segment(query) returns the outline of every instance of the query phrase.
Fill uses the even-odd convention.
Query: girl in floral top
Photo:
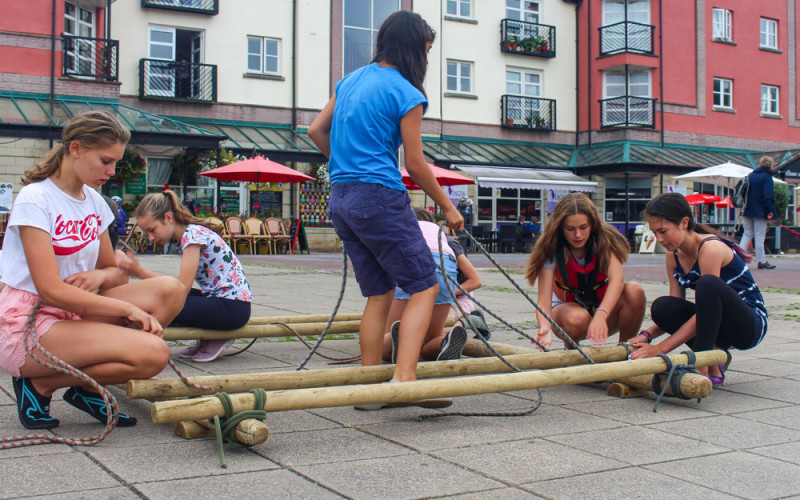
[[[179,279],[187,291],[186,304],[173,322],[174,326],[200,327],[205,329],[228,330],[242,327],[250,320],[252,293],[239,261],[233,252],[216,231],[220,228],[196,217],[187,210],[173,191],[167,190],[161,193],[153,193],[145,196],[136,209],[137,223],[153,243],[165,244],[174,240],[180,242],[182,257]],[[179,352],[179,356],[191,359],[196,362],[209,362],[217,359],[235,339],[216,339],[212,340],[200,340],[194,345]],[[117,256],[120,269],[141,279],[153,278],[159,275],[142,267],[131,253],[126,255],[118,251]],[[195,280],[201,289],[191,288]]]

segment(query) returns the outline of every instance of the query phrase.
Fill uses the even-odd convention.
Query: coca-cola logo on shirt
[[[100,223],[100,219],[98,215],[94,214],[88,214],[84,220],[68,220],[64,219],[63,215],[59,214],[56,220],[55,230],[52,240],[55,254],[60,256],[73,254],[81,250],[87,245],[98,238]]]

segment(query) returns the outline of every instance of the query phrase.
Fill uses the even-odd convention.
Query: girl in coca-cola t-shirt
[[[35,362],[43,356],[27,353],[36,342],[61,360],[81,370],[102,385],[123,383],[131,379],[151,378],[162,370],[169,359],[169,349],[161,338],[164,324],[168,324],[180,310],[183,303],[183,286],[176,279],[167,277],[123,285],[107,230],[115,216],[96,190],[114,175],[116,162],[122,158],[130,133],[107,111],[90,111],[77,116],[65,125],[62,132],[63,141],[52,149],[46,157],[25,173],[24,186],[17,196],[8,224],[0,267],[4,288],[0,294],[0,368],[11,374],[21,423],[29,429],[50,429],[60,423],[49,414],[52,394],[59,388],[68,387],[64,400],[105,424],[107,415],[104,399],[88,384]],[[41,303],[27,348],[23,344],[27,318],[36,304]],[[117,426],[135,425],[135,418],[120,413]]]

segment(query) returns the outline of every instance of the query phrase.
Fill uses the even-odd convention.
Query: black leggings
[[[228,330],[242,327],[249,321],[251,312],[251,303],[239,300],[216,297],[203,296],[199,290],[193,288],[190,291],[183,308],[170,326],[177,326],[196,327],[215,330]]]
[[[651,319],[661,328],[670,334],[674,333],[693,316],[696,315],[696,336],[687,344],[696,352],[711,350],[715,345],[721,348],[735,347],[739,349],[749,348],[753,344],[755,323],[752,310],[733,289],[717,276],[703,274],[696,283],[695,296],[696,304],[686,300],[669,296],[661,297],[655,300],[651,308]]]

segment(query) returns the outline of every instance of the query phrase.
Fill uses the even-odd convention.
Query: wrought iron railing
[[[219,0],[141,0],[141,7],[184,11],[209,15],[217,15],[219,12]]]
[[[183,61],[172,61],[148,59],[140,59],[140,98],[159,98],[176,100],[207,102],[212,103],[217,101],[217,66],[213,65]]]
[[[537,98],[512,95],[503,95],[501,99],[502,116],[501,126],[507,128],[552,131],[556,129],[556,101],[552,99]]]
[[[64,76],[101,79],[109,81],[117,81],[118,55],[118,48],[119,42],[115,40],[83,37],[68,35],[63,35],[63,72]]]
[[[556,30],[555,26],[546,25],[508,19],[502,19],[501,24],[501,51],[511,53],[549,58],[556,57]]]
[[[654,25],[626,21],[604,26],[598,28],[600,41],[600,55],[607,55],[626,52],[630,53],[653,54]]]
[[[619,97],[610,98],[600,100],[601,110],[601,127],[644,127],[655,128],[655,105],[656,99],[643,97],[631,96],[621,96]]]

